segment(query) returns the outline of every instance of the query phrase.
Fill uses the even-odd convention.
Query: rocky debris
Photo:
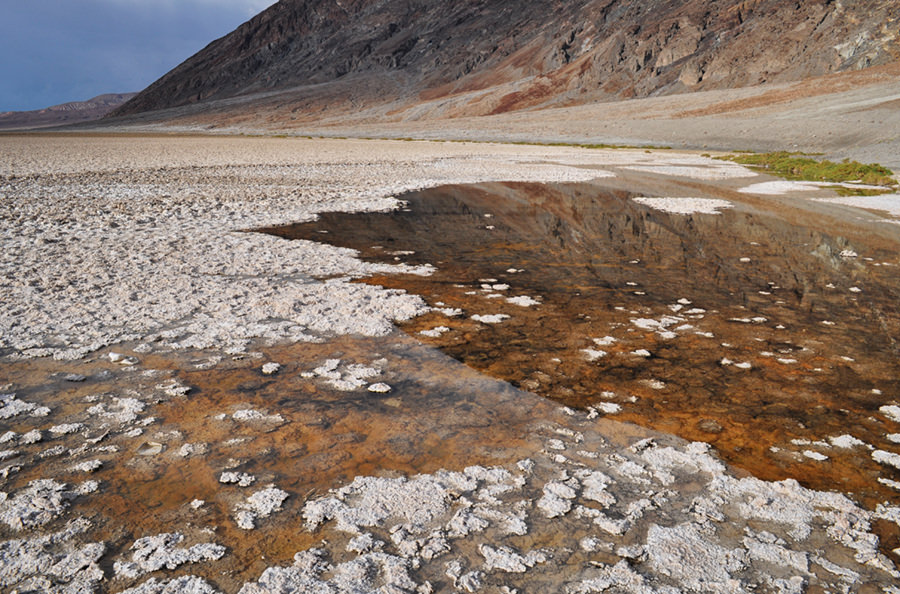
[[[177,533],[165,533],[152,536],[144,537],[136,540],[130,548],[132,552],[131,561],[115,561],[114,570],[117,577],[133,579],[149,573],[164,569],[174,570],[182,565],[202,562],[220,560],[225,554],[226,550],[224,546],[211,543],[203,543],[194,545],[188,548],[176,548],[185,538],[183,534]]]
[[[239,528],[246,530],[255,529],[258,518],[265,518],[280,510],[283,503],[290,495],[286,492],[271,485],[270,486],[254,493],[237,506],[234,517]]]

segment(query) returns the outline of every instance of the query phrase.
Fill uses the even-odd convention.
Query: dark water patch
[[[813,488],[841,490],[868,504],[899,497],[884,481],[900,481],[900,470],[872,460],[872,449],[899,450],[886,436],[900,432],[900,426],[878,410],[900,394],[898,339],[900,335],[900,269],[896,233],[867,229],[864,224],[777,199],[739,204],[718,214],[675,215],[641,206],[621,182],[617,188],[577,185],[499,184],[442,188],[406,195],[407,207],[392,213],[322,214],[318,221],[267,231],[283,237],[321,241],[358,250],[365,260],[436,265],[433,276],[377,276],[364,281],[419,293],[435,308],[458,308],[463,314],[452,318],[436,310],[403,325],[403,329],[472,367],[572,407],[618,413],[616,418],[714,444],[726,460],[770,481],[792,477]],[[736,194],[693,183],[691,195],[736,198]],[[848,434],[866,444],[842,448],[828,440]],[[656,180],[654,190],[664,196],[665,184]],[[671,187],[675,195],[685,195],[685,187]]]

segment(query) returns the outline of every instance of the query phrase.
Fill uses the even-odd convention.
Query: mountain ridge
[[[27,129],[48,127],[87,122],[98,119],[120,106],[133,97],[138,93],[106,93],[84,101],[73,101],[51,106],[37,110],[0,112],[0,130]]]
[[[900,58],[900,4],[886,0],[787,2],[780,0],[701,2],[694,0],[660,0],[650,3],[604,0],[507,3],[496,0],[472,0],[438,4],[417,0],[282,0],[182,63],[110,115],[116,117],[181,107],[199,110],[210,101],[281,94],[276,105],[267,105],[272,120],[286,122],[389,105],[388,116],[398,118],[493,114],[525,109],[747,86],[767,82],[784,82],[893,62]],[[476,94],[461,105],[423,115],[415,111],[419,103]],[[247,109],[247,101],[239,101],[234,109]]]

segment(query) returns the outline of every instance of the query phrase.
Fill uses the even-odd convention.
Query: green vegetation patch
[[[817,159],[812,155],[801,153],[780,151],[782,152],[733,154],[717,158],[724,160],[728,160],[792,180],[835,182],[859,182],[870,185],[893,186],[897,183],[892,177],[893,173],[889,168],[876,164],[864,164],[846,159],[838,163],[826,160]]]

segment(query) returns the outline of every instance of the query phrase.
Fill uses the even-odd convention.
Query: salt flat
[[[402,210],[401,193],[439,185],[497,181],[576,182],[613,178],[612,167],[638,167],[655,175],[753,184],[757,175],[737,165],[669,151],[597,151],[560,147],[384,141],[162,136],[2,136],[0,140],[0,385],[3,426],[0,478],[0,585],[20,591],[173,592],[403,591],[740,592],[864,591],[867,586],[894,593],[900,574],[873,534],[873,522],[900,524],[900,508],[889,504],[866,510],[842,494],[811,491],[792,481],[769,482],[734,474],[705,446],[605,420],[598,409],[579,413],[484,378],[395,331],[393,324],[430,311],[421,296],[352,281],[376,274],[430,274],[438,264],[374,264],[357,259],[353,250],[253,233],[251,229],[312,220],[320,213]],[[475,445],[455,451],[453,440]],[[364,464],[349,463],[371,450]]]

